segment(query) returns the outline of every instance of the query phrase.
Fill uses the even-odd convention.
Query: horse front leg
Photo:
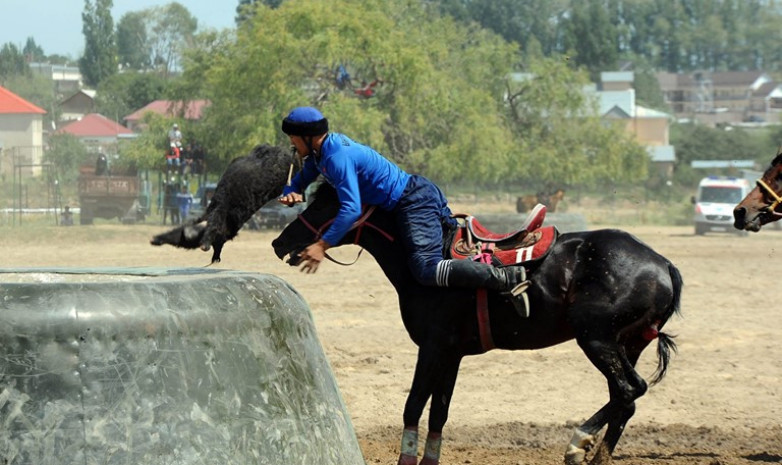
[[[459,370],[461,359],[461,355],[447,358],[442,368],[442,372],[432,392],[428,426],[428,433],[424,452],[424,456],[419,465],[439,465],[440,456],[442,441],[442,434],[443,428],[448,418],[449,408]]]
[[[413,381],[406,402],[403,417],[404,425],[400,455],[397,465],[416,465],[418,453],[418,424],[426,404],[437,386],[441,382],[448,367],[447,359],[439,348],[431,344],[420,346]],[[447,416],[447,404],[443,421],[435,435],[433,435],[431,429],[427,439],[427,449],[432,449],[433,453],[436,449],[437,462],[420,462],[426,465],[435,465],[439,462],[440,439],[439,434]],[[432,416],[430,411],[430,426]],[[448,392],[452,392],[453,386]],[[450,400],[450,393],[447,398]],[[456,368],[458,372],[458,362]]]

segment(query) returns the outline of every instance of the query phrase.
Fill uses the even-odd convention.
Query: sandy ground
[[[676,337],[680,352],[673,358],[667,377],[637,402],[637,410],[615,452],[615,462],[627,464],[667,464],[744,465],[782,462],[782,347],[779,343],[782,231],[768,230],[743,238],[725,233],[695,237],[691,227],[625,227],[679,266],[685,281],[681,318],[675,317],[665,328]],[[398,313],[395,293],[372,258],[365,253],[352,268],[325,263],[316,275],[305,275],[277,260],[269,246],[277,231],[243,231],[235,241],[226,245],[219,267],[277,274],[291,283],[309,302],[326,353],[329,358],[352,419],[368,464],[395,464],[398,457],[402,411],[412,374],[417,349],[407,337]],[[589,416],[608,399],[604,380],[572,341],[552,348],[529,352],[496,351],[464,360],[444,437],[442,464],[485,464],[490,465],[559,464],[574,426]],[[165,228],[154,224],[128,226],[105,224],[86,227],[54,228],[31,233],[29,226],[1,228],[2,267],[61,266],[139,266],[196,267],[208,264],[209,253],[148,246],[148,238]],[[648,349],[639,363],[639,372],[648,377],[654,370],[656,356]],[[359,249],[352,246],[333,251],[336,257],[351,261]],[[420,424],[425,435],[425,417]]]

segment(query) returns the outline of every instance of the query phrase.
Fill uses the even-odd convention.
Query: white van
[[[746,235],[745,231],[735,230],[733,226],[734,221],[733,210],[738,203],[751,191],[753,186],[748,179],[732,177],[709,176],[702,179],[699,184],[697,194],[692,200],[695,206],[694,213],[695,235],[702,235],[708,232],[728,232]]]

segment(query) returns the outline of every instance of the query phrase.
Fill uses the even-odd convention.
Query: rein
[[[349,231],[356,229],[356,235],[353,244],[358,245],[362,231],[365,226],[374,229],[391,242],[394,242],[394,237],[382,229],[367,220],[374,212],[377,206],[371,206],[366,208],[362,216],[351,225]],[[315,234],[315,241],[319,240],[322,236],[324,230],[330,226],[334,222],[336,218],[330,219],[318,228],[315,227],[305,219],[303,215],[299,213],[298,218],[309,230]],[[326,252],[325,257],[330,261],[336,264],[344,266],[349,266],[355,264],[360,257],[364,249],[360,249],[356,257],[352,262],[347,263],[336,260]]]
[[[775,200],[764,208],[770,213],[777,216],[781,216],[782,213],[776,211],[776,209],[782,202],[782,197],[778,194],[765,182],[761,178],[756,181],[757,186],[769,196]]]

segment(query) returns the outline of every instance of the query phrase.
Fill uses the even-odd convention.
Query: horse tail
[[[674,336],[669,335],[663,332],[659,332],[657,336],[658,343],[657,346],[658,362],[657,367],[649,383],[650,387],[660,382],[666,374],[672,352],[677,352],[677,346],[674,340]]]
[[[664,321],[668,319],[673,313],[680,314],[681,296],[683,285],[683,279],[678,269],[672,263],[668,262],[668,267],[672,283],[672,288],[673,294],[671,303]]]
[[[658,362],[657,367],[648,386],[652,386],[660,382],[666,374],[672,352],[677,352],[677,346],[674,339],[676,337],[660,331],[656,334],[658,342],[657,346]],[[669,262],[668,264],[669,272],[671,277],[673,294],[671,302],[667,308],[664,315],[661,320],[661,326],[675,313],[680,315],[681,293],[683,285],[683,280],[679,271],[674,265]]]

